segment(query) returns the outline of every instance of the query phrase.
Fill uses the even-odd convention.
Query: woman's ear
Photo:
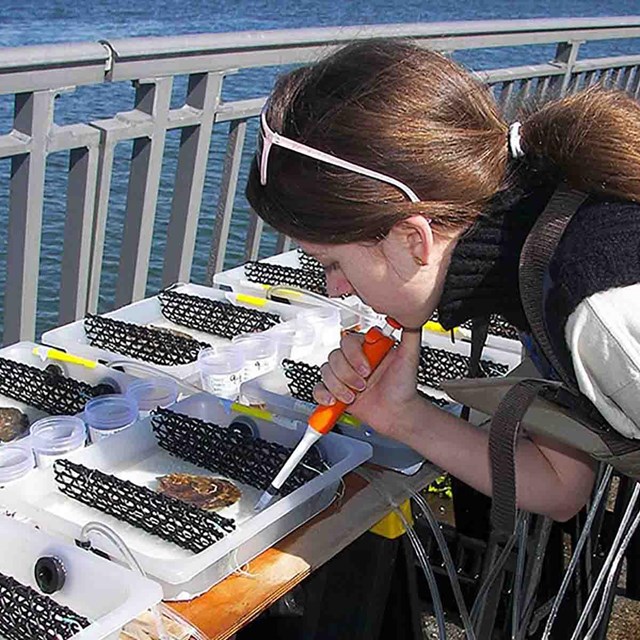
[[[391,232],[397,234],[397,239],[401,241],[409,252],[414,262],[419,266],[426,266],[433,254],[434,239],[431,225],[428,219],[421,215],[414,215],[396,224]]]

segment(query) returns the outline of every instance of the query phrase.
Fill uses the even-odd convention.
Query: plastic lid
[[[273,357],[277,351],[277,341],[266,335],[254,333],[255,334],[243,334],[236,336],[232,339],[232,344],[237,345],[241,348],[247,360],[254,360]]]
[[[8,482],[19,479],[27,474],[35,465],[33,455],[30,449],[16,445],[4,445],[0,447],[0,483]]]
[[[176,401],[178,394],[178,386],[176,381],[165,377],[157,377],[159,378],[142,379],[134,381],[128,385],[126,392],[126,396],[131,396],[137,403],[140,411],[149,411],[158,407],[165,408],[171,405]]]
[[[245,363],[245,359],[239,348],[230,345],[223,347],[213,347],[204,349],[199,352],[197,363],[198,368],[203,374],[214,375],[222,375],[236,373],[242,370]]]
[[[138,415],[138,405],[135,399],[130,396],[119,394],[106,395],[90,400],[86,405],[84,411],[84,418],[86,423],[93,428],[99,430],[108,430],[121,428],[129,425],[137,419]]]
[[[69,416],[50,416],[37,421],[30,427],[31,445],[35,452],[46,454],[59,454],[72,451],[84,445],[86,438],[86,430],[84,422],[79,417]]]

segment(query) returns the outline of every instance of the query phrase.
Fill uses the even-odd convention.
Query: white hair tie
[[[522,145],[521,133],[520,132],[522,126],[521,122],[517,121],[509,125],[508,138],[509,149],[513,158],[522,158],[525,154]]]

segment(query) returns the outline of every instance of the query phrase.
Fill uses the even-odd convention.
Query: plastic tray
[[[33,353],[34,348],[42,346],[32,342],[24,341],[0,349],[0,357],[18,362],[43,370],[52,363],[61,368],[65,376],[94,385],[110,380],[115,381],[123,391],[133,378],[129,376],[99,364],[93,369],[82,365],[64,362],[48,358],[44,359]],[[0,407],[16,407],[28,416],[30,423],[49,415],[41,410],[9,397],[0,395]]]
[[[293,398],[290,393],[287,379],[282,369],[280,368],[244,383],[241,388],[241,398],[245,403],[265,406],[270,411],[277,415],[296,420],[305,420],[315,408],[315,404]],[[365,425],[360,425],[352,418],[347,421],[340,421],[337,426],[342,434],[371,444],[373,448],[371,461],[384,467],[409,475],[417,472],[424,460],[422,456],[404,444],[376,433]],[[453,344],[448,336],[424,331],[422,344],[470,356],[470,343],[459,341]],[[483,351],[483,359],[507,365],[510,370],[519,364],[521,359],[519,353],[488,348]],[[422,385],[419,388],[435,398],[450,400],[442,390]],[[459,405],[453,403],[447,410],[455,413],[460,409]]]
[[[161,371],[165,371],[183,379],[196,372],[196,363],[171,366],[152,364],[116,353],[104,350],[90,345],[84,329],[84,320],[80,320],[47,332],[41,337],[44,343],[66,350],[71,353],[106,362],[125,360],[153,367]],[[200,341],[213,345],[230,342],[224,338],[185,327],[167,320],[162,314],[157,295],[104,314],[107,317],[133,323],[177,330],[187,334]],[[172,288],[177,292],[217,300],[227,301],[240,306],[256,308],[250,301],[243,301],[241,295],[226,293],[218,289],[192,284],[177,284]],[[261,299],[257,308],[262,311],[278,314],[286,321],[295,317],[302,309],[289,305]]]
[[[59,604],[66,606],[91,621],[91,625],[72,636],[73,640],[98,640],[107,638],[117,640],[121,627],[161,600],[162,594],[159,585],[116,564],[103,559],[94,554],[68,545],[31,526],[0,515],[0,537],[3,543],[0,550],[0,572],[12,577],[24,585],[37,590],[34,575],[34,564],[41,556],[55,556],[62,560],[66,571],[66,580],[62,589],[50,597]]]
[[[46,528],[73,540],[87,521],[96,520],[106,523],[122,536],[148,575],[160,582],[166,599],[189,599],[204,591],[271,546],[331,503],[342,477],[371,457],[371,446],[336,434],[329,434],[318,443],[329,469],[290,494],[276,501],[261,513],[255,514],[253,508],[260,493],[257,489],[237,483],[244,495],[239,502],[220,511],[221,515],[235,518],[237,530],[198,554],[192,553],[71,500],[57,490],[51,469],[38,469],[26,478],[13,483],[0,490],[0,502],[18,510]],[[158,446],[147,418],[124,432],[68,456],[70,460],[155,489],[157,476],[172,472],[211,473],[173,457]],[[237,417],[247,418],[243,414],[227,413],[218,399],[205,393],[193,396],[174,405],[173,410],[219,424],[227,424]],[[289,428],[263,420],[255,420],[260,437],[291,447],[297,443],[305,427],[301,422]],[[100,547],[109,554],[114,550],[100,540]]]

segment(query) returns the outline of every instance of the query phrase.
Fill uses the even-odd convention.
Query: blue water
[[[382,0],[270,0],[236,0],[224,2],[201,0],[108,0],[86,0],[80,3],[58,0],[0,0],[0,47],[59,42],[84,41],[146,35],[165,35],[324,26],[509,18],[635,15],[640,12],[639,0],[508,0],[483,0],[428,2],[424,0],[404,0],[396,5]],[[37,334],[57,324],[57,284],[60,279],[61,240],[64,221],[68,152],[49,156],[46,178],[37,326]],[[116,149],[100,298],[100,311],[112,308],[116,282],[131,143],[121,143]],[[129,82],[93,87],[83,87],[57,98],[54,119],[61,125],[107,117],[132,107],[134,92]],[[191,280],[204,283],[213,224],[225,136],[214,132]],[[151,294],[160,288],[164,242],[171,204],[172,178],[175,171],[179,131],[168,133],[154,233],[154,240],[147,291]],[[461,53],[455,57],[472,68],[498,67],[552,59],[554,52],[553,46],[494,49]],[[266,94],[277,70],[258,70],[229,77],[222,99],[229,100]],[[0,291],[5,283],[6,236],[10,162],[3,159],[0,163]],[[228,264],[241,261],[248,210],[241,185],[235,205]],[[616,41],[590,44],[581,53],[581,58],[640,52],[640,42]],[[10,96],[0,96],[0,134],[10,130],[13,104]],[[183,104],[185,79],[176,79],[172,106]],[[243,174],[251,154],[255,132],[249,131]],[[273,236],[266,236],[260,252],[267,255],[273,245]],[[4,300],[0,300],[0,318]]]

